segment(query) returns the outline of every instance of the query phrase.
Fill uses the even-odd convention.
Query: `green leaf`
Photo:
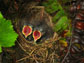
[[[66,38],[63,37],[58,40],[62,40],[66,41]]]
[[[2,49],[0,45],[0,54],[2,51]]]
[[[65,11],[62,6],[59,0],[48,0],[47,2],[43,2],[42,5],[45,6],[45,9],[50,15],[53,15],[52,17],[52,20],[55,23],[55,26],[54,29],[56,32],[59,32],[59,31],[62,32],[63,30],[67,29],[68,25],[67,23],[68,23],[69,19],[67,18],[67,13]],[[69,2],[69,1],[64,0],[64,3]],[[66,5],[65,7],[67,7]],[[53,14],[54,14],[54,15]]]
[[[64,10],[60,10],[60,12],[59,10],[53,18],[53,22],[55,22],[60,18],[63,16],[65,16],[65,14]]]
[[[67,29],[68,25],[68,20],[67,16],[63,16],[63,18],[62,16],[56,24],[54,28],[56,32],[57,31],[62,30],[62,31],[66,29]]]
[[[59,10],[59,5],[55,2],[52,4],[47,6],[45,10],[49,13],[52,13]]]
[[[66,34],[69,38],[71,35],[71,33],[69,29],[68,32]]]
[[[67,41],[63,40],[59,40],[59,42],[62,46],[67,47],[68,45]]]
[[[48,2],[43,2],[42,5],[45,6],[45,10],[49,13],[52,13],[58,10],[59,10],[59,7],[60,9],[58,2],[57,4],[57,0],[48,0]]]
[[[3,16],[0,11],[0,18],[3,18]]]
[[[17,39],[18,35],[15,31],[14,32],[13,26],[10,20],[6,20],[5,18],[1,18],[0,16],[0,43],[1,47],[10,47],[15,45],[15,40]],[[1,14],[1,13],[0,12],[0,14]]]

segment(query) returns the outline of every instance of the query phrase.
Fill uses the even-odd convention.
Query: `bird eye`
[[[36,41],[41,38],[41,32],[36,30],[36,31],[33,32],[33,36],[35,42]]]
[[[23,35],[27,38],[30,34],[31,36],[32,30],[32,28],[30,26],[26,25],[25,25],[22,30]]]

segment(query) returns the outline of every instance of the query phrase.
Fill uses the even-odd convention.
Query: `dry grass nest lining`
[[[44,49],[47,48],[52,48],[53,47],[53,43],[54,45],[57,40],[58,40],[58,36],[56,32],[54,32],[54,36],[48,40],[44,40],[46,41],[41,44],[37,44],[31,43],[24,38],[21,33],[22,32],[17,32],[19,33],[19,37],[17,41],[18,41],[19,46],[26,52],[29,50],[32,50],[37,49],[38,50],[39,49],[40,50],[44,48]]]
[[[41,63],[41,62],[45,63],[45,61],[50,61],[48,62],[52,63],[53,58],[50,57],[55,56],[55,59],[59,57],[56,53],[55,53],[58,48],[57,42],[56,41],[58,40],[58,36],[55,32],[54,35],[54,36],[48,40],[47,40],[41,44],[39,45],[40,44],[35,44],[28,42],[22,35],[20,31],[19,33],[19,37],[17,41],[17,42],[22,50],[27,54],[27,57],[24,57],[16,61],[18,62],[26,59],[30,59],[31,61],[35,61],[33,60],[38,61]]]

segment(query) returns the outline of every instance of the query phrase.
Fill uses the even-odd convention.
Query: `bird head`
[[[31,36],[32,31],[32,27],[27,25],[24,25],[22,31],[22,33],[25,37],[26,39],[30,34]]]
[[[38,28],[38,26],[34,28],[33,34],[34,42],[35,42],[40,39],[43,35],[43,28],[39,26]]]
[[[33,37],[35,42],[39,39],[41,38],[42,34],[39,30],[35,30],[33,33]]]

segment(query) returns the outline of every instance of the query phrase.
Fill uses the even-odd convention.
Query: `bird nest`
[[[57,42],[58,38],[58,36],[56,32],[53,33],[53,37],[51,37],[47,40],[46,40],[40,44],[35,44],[25,39],[25,36],[24,38],[21,32],[20,32],[18,28],[18,24],[16,23],[15,27],[16,25],[16,30],[19,35],[19,37],[17,41],[17,42],[20,47],[24,52],[26,54],[25,57],[23,53],[23,57],[17,60],[17,62],[23,61],[24,61],[24,60],[29,62],[27,63],[52,63],[56,62],[59,57],[57,54],[57,51],[56,51],[58,48]],[[48,17],[50,20],[48,21],[51,21],[51,18],[50,16]],[[51,22],[50,22],[51,24],[53,23]],[[50,26],[51,26],[51,25],[50,24]]]
[[[58,43],[57,42],[58,38],[56,33],[54,33],[54,36],[48,40],[47,40],[41,44],[35,44],[28,42],[30,41],[25,40],[25,38],[21,35],[23,34],[19,33],[19,37],[17,41],[18,44],[22,50],[26,53],[26,57],[23,57],[18,60],[17,61],[17,62],[24,61],[25,60],[29,62],[27,63],[38,63],[36,62],[41,63],[54,63],[57,59],[58,61],[59,56],[57,54],[58,44],[57,46]]]
[[[52,38],[48,38],[50,39],[44,41],[43,43],[39,44],[35,44],[30,42],[25,39],[21,33],[22,32],[17,31],[19,35],[19,37],[17,41],[17,42],[20,47],[24,52],[25,54],[26,52],[26,57],[23,57],[16,61],[18,62],[26,60],[29,62],[27,63],[38,63],[36,62],[45,63],[53,63],[55,59],[56,61],[59,57],[57,54],[56,50],[58,49],[58,44],[57,46],[58,42],[57,44],[58,37],[57,33],[54,32],[54,36]],[[24,55],[24,54],[23,53],[23,55]]]

